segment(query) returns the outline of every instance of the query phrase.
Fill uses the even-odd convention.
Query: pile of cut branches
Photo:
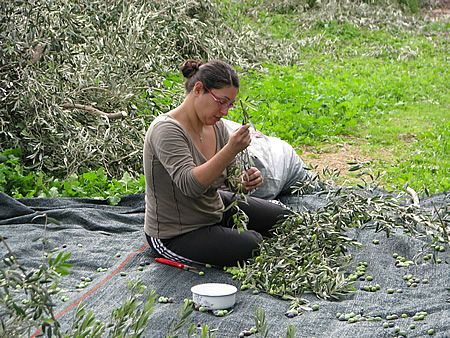
[[[239,266],[227,269],[235,278],[241,281],[244,289],[248,288],[288,299],[298,300],[303,294],[311,292],[324,299],[335,298],[354,290],[355,274],[347,274],[352,260],[351,248],[362,245],[349,236],[349,230],[359,228],[367,227],[377,232],[385,232],[387,236],[398,229],[411,236],[424,238],[429,244],[414,258],[415,260],[426,259],[425,256],[436,258],[439,252],[449,248],[450,240],[450,207],[448,203],[440,208],[423,208],[415,203],[411,204],[409,195],[388,193],[378,189],[378,184],[369,183],[353,188],[332,187],[316,192],[318,198],[325,196],[326,203],[316,210],[296,212],[275,227],[274,236],[262,241],[259,255]]]
[[[2,43],[0,51],[0,144],[2,148],[21,148],[25,164],[32,168],[40,169],[58,176],[67,176],[77,171],[105,167],[108,173],[114,176],[124,171],[141,172],[141,154],[143,138],[146,128],[153,118],[167,108],[156,96],[175,96],[161,90],[170,72],[176,71],[181,62],[188,58],[219,58],[245,64],[242,60],[251,59],[248,46],[257,41],[237,39],[238,34],[227,27],[217,6],[211,1],[156,1],[142,0],[130,2],[125,0],[103,1],[24,1],[15,0],[1,2],[0,39]]]

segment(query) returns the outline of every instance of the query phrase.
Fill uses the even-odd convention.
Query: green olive
[[[214,313],[215,316],[221,317],[225,316],[225,314],[224,310],[216,310]]]
[[[247,284],[242,284],[240,288],[241,291],[244,291],[248,289],[249,287],[249,285]]]

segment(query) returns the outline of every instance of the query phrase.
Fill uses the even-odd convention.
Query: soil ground
[[[336,183],[351,182],[359,181],[355,176],[356,172],[349,172],[349,168],[356,163],[370,162],[376,160],[383,160],[389,162],[393,160],[393,154],[387,149],[379,149],[374,153],[368,154],[361,139],[350,139],[346,142],[321,145],[319,147],[305,146],[297,150],[306,165],[316,172],[321,173],[326,168],[339,171],[339,177]]]
[[[321,171],[326,168],[339,170],[340,176],[346,178],[348,175],[348,170],[351,166],[348,162],[364,162],[374,159],[364,154],[360,146],[347,143],[341,143],[341,144],[325,146],[319,149],[310,147],[305,147],[301,149],[301,157],[308,166],[312,168],[317,167],[316,171],[322,172]]]
[[[345,143],[338,146],[318,150],[305,148],[301,156],[305,163],[312,167],[317,167],[318,171],[327,167],[331,169],[338,169],[343,176],[347,175],[350,166],[347,162],[363,162],[372,160],[371,158],[363,154],[359,147]]]

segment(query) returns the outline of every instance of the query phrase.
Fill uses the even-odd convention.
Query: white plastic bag
[[[278,138],[267,136],[251,128],[251,145],[247,148],[255,167],[261,171],[264,181],[261,186],[251,193],[252,196],[267,199],[274,199],[279,195],[289,191],[290,188],[296,183],[310,178],[310,174],[305,167],[305,164],[292,147],[286,142]],[[223,119],[225,125],[231,134],[242,125],[238,123]]]

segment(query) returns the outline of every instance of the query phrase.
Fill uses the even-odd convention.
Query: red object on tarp
[[[178,262],[164,258],[155,258],[155,261],[159,263],[164,264],[171,266],[188,271],[195,272],[193,273],[198,273],[199,271],[197,268]]]

